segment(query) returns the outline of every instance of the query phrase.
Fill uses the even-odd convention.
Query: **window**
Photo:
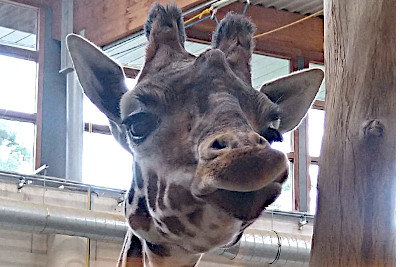
[[[316,210],[317,196],[317,185],[319,170],[319,158],[321,153],[322,143],[324,132],[325,116],[325,112],[324,108],[325,104],[325,78],[322,83],[319,91],[312,109],[308,111],[307,122],[307,141],[308,146],[307,148],[309,161],[308,170],[308,191],[308,212],[311,214],[315,214]],[[310,68],[318,68],[324,70],[324,66],[310,63]]]
[[[254,54],[253,55],[251,63],[252,69],[252,79],[253,87],[257,89],[261,87],[265,83],[269,81],[288,74],[290,69],[290,62],[289,60]],[[290,162],[288,179],[282,186],[282,190],[281,194],[275,202],[268,207],[267,209],[287,211],[291,211],[294,209],[293,178],[294,180],[293,171],[293,155],[294,151],[293,140],[293,132],[283,134],[283,142],[274,142],[271,147],[286,153]]]
[[[35,143],[37,132],[37,124],[41,116],[37,114],[38,92],[39,53],[38,48],[38,26],[39,10],[36,8],[6,3],[0,1],[0,10],[3,17],[0,21],[0,71],[1,75],[0,84],[0,170],[13,171],[24,173],[32,173],[35,168]]]
[[[308,111],[307,123],[308,123],[307,127],[308,141],[308,151],[309,155],[312,159],[314,158],[318,158],[320,155],[323,135],[324,133],[324,129],[325,111],[323,110],[315,109],[313,108]],[[314,159],[316,162],[317,160],[318,159]]]
[[[83,119],[85,123],[85,131],[83,137],[82,182],[90,184],[119,189],[125,189],[129,188],[132,177],[132,155],[120,146],[111,134],[109,130],[107,117],[84,95],[83,106]],[[134,79],[127,78],[126,81],[128,88],[132,89],[136,82]]]
[[[269,206],[268,205],[268,209],[286,211],[293,211],[294,207],[293,206],[294,201],[293,186],[293,164],[294,163],[290,162],[289,167],[289,173],[287,181],[282,185],[282,189],[281,194],[276,201]]]
[[[310,189],[309,196],[310,200],[309,205],[309,212],[310,214],[314,214],[316,213],[317,193],[317,183],[319,171],[319,166],[315,164],[311,164],[309,167],[310,185]]]

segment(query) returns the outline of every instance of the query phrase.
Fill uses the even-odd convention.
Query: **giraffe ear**
[[[307,70],[295,72],[288,75],[269,82],[263,85],[260,90],[263,93],[273,102],[278,105],[281,112],[280,122],[278,128],[279,132],[283,133],[294,129],[301,121],[306,114],[317,94],[320,86],[324,77],[323,71],[319,69],[307,69]]]
[[[128,90],[125,81],[125,76],[121,67],[94,45],[85,39],[77,35],[72,34],[67,36],[66,42],[78,79],[82,87],[84,92],[87,96],[108,118],[110,122],[110,128],[112,133],[115,138],[126,150],[130,151],[126,136],[125,126],[121,123],[120,112],[120,100],[123,94]]]
[[[252,39],[255,28],[251,21],[243,16],[231,13],[228,13],[224,19],[219,24],[217,29],[214,33],[212,39],[212,48],[216,48],[222,50],[225,54],[228,62],[232,70],[244,81],[251,85],[251,73],[250,62],[253,50],[254,44]]]
[[[119,103],[122,96],[127,90],[127,86],[125,84],[125,76],[121,67],[94,45],[85,39],[75,34],[67,35],[66,43],[75,69],[80,83],[84,92],[93,103],[111,120],[117,123],[121,123],[120,114]]]

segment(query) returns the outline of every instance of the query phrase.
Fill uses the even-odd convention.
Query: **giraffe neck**
[[[180,248],[174,247],[168,247],[160,245],[155,245],[144,241],[143,248],[144,266],[147,267],[191,267],[195,266],[200,259],[201,254],[192,254]]]
[[[142,266],[149,267],[192,267],[196,265],[200,258],[201,254],[194,255],[186,252],[185,250],[179,248],[165,247],[166,246],[152,244],[140,239],[134,235],[132,231],[128,230],[124,242],[123,248],[118,263],[117,267],[138,267]]]

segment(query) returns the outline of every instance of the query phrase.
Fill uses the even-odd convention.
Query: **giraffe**
[[[76,35],[68,35],[67,45],[80,83],[86,95],[109,119],[111,132],[120,144],[134,155],[132,184],[126,195],[125,204],[125,216],[129,229],[126,235],[118,266],[195,266],[203,254],[217,248],[228,248],[238,242],[244,230],[258,218],[265,207],[272,203],[280,194],[282,184],[288,177],[288,161],[284,153],[271,148],[270,144],[275,141],[282,141],[282,134],[294,129],[300,122],[313,102],[323,78],[323,72],[317,69],[297,72],[264,84],[258,91],[252,87],[250,61],[254,45],[252,39],[255,30],[253,24],[245,17],[229,13],[220,23],[213,35],[211,48],[197,57],[191,54],[184,49],[185,34],[181,11],[174,3],[165,6],[155,3],[152,8],[144,28],[148,41],[144,65],[138,77],[137,84],[133,90],[128,90],[124,82],[125,77],[121,67],[90,42]]]

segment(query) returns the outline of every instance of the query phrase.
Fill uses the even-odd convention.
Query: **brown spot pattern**
[[[208,251],[208,249],[206,247],[196,246],[191,247],[193,248],[193,250],[199,253],[203,253]]]
[[[142,229],[146,231],[150,231],[150,226],[152,222],[152,219],[150,215],[147,207],[145,197],[140,197],[138,203],[138,207],[134,213],[130,215],[128,220],[130,225],[133,229]]]
[[[151,251],[155,254],[162,257],[167,257],[171,256],[169,248],[163,245],[158,244],[154,244],[146,241],[147,246],[150,250]]]
[[[198,208],[192,212],[188,214],[187,213],[187,218],[190,223],[195,226],[200,226],[200,225],[202,221],[203,211],[205,211],[201,208]]]
[[[212,230],[217,230],[220,226],[218,224],[212,223],[209,225],[209,228]]]
[[[150,208],[154,211],[156,210],[156,200],[157,196],[158,188],[157,184],[158,178],[155,172],[151,171],[149,171],[148,176],[148,185],[147,190],[148,196],[148,200]]]
[[[134,179],[139,189],[142,189],[143,187],[143,179],[141,170],[137,162],[135,162],[134,165],[133,169]]]
[[[130,258],[141,258],[142,256],[142,244],[140,239],[132,233],[130,235],[130,242],[129,247],[127,251],[127,257]]]
[[[164,198],[166,187],[166,186],[165,182],[161,179],[159,179],[160,187],[159,186],[158,199],[157,198],[159,209],[164,210],[166,209],[166,207],[164,203]]]
[[[168,217],[164,217],[162,220],[170,231],[174,234],[179,236],[185,233],[186,230],[184,226],[177,216],[169,216]]]
[[[132,183],[130,189],[128,193],[128,204],[132,204],[132,202],[134,197],[135,189],[134,191],[134,186],[135,186],[133,182]]]
[[[182,210],[182,207],[192,205],[196,203],[196,201],[190,191],[184,187],[180,185],[174,184],[169,185],[168,196],[170,202],[171,208],[175,210]]]

